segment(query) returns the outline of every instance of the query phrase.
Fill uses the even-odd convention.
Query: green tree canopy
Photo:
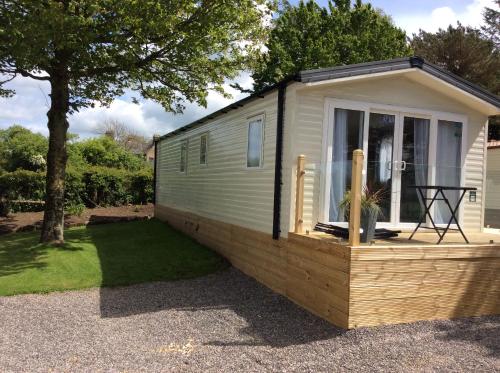
[[[433,63],[449,71],[470,81],[482,86],[487,89],[496,94],[500,94],[500,51],[496,49],[493,41],[482,34],[480,30],[458,24],[456,27],[451,25],[445,30],[441,29],[435,33],[426,32],[422,30],[412,38],[411,45],[416,54]]]
[[[37,171],[45,169],[46,163],[46,156],[48,148],[48,142],[46,137],[41,134],[35,133],[19,125],[14,125],[4,130],[0,130],[0,168],[6,171],[14,171],[18,169],[24,169],[33,171]]]
[[[411,44],[416,54],[437,65],[485,88],[495,94],[500,95],[500,52],[498,41],[500,37],[499,12],[492,9],[486,8],[484,14],[486,26],[481,30],[459,24],[455,27],[451,25],[445,30],[441,29],[434,33],[421,31],[412,37]],[[500,116],[490,117],[489,134],[489,140],[500,139]]]
[[[102,136],[81,140],[76,135],[68,134],[69,141],[68,146],[68,166],[76,170],[83,171],[91,166],[98,166],[133,171],[137,171],[142,169],[149,170],[151,167],[141,154],[135,154],[122,143],[108,136]],[[48,139],[44,135],[33,132],[26,128],[19,125],[14,125],[4,130],[0,130],[0,168],[5,171],[10,172],[21,169],[32,171],[45,171],[45,159],[48,147]]]
[[[485,25],[482,28],[483,33],[487,39],[490,39],[494,43],[496,50],[500,49],[500,0],[496,0],[497,9],[490,8],[486,7],[483,14],[484,16]]]
[[[252,75],[255,81],[254,89],[259,90],[301,70],[387,59],[410,55],[411,51],[407,44],[406,35],[404,31],[394,25],[391,18],[369,4],[364,4],[358,0],[352,6],[350,0],[341,0],[329,1],[327,8],[321,7],[312,0],[306,2],[301,0],[297,6],[293,6],[286,2],[273,22],[274,27],[266,44],[267,52],[258,61]]]
[[[71,145],[75,148],[75,153],[80,154],[87,165],[89,165],[125,169],[131,171],[136,171],[142,168],[147,164],[141,156],[142,155],[136,155],[129,151],[123,146],[108,136],[99,136],[101,137],[84,140]]]
[[[0,73],[7,77],[0,85],[0,94],[7,95],[14,93],[1,84],[19,75],[49,82],[51,89],[51,105],[48,112],[49,146],[47,158],[47,179],[45,212],[40,241],[63,241],[64,178],[67,158],[66,139],[68,127],[67,115],[70,111],[100,103],[109,104],[113,98],[124,93],[128,87],[143,97],[159,101],[167,111],[182,112],[184,100],[206,104],[206,97],[209,90],[223,91],[224,80],[235,76],[260,50],[260,43],[265,35],[263,19],[269,11],[268,0],[4,0],[0,2]]]

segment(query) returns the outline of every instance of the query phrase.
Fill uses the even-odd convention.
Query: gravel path
[[[500,371],[500,317],[487,317],[450,321],[428,322],[345,331],[335,328],[270,291],[234,268],[207,277],[177,282],[145,284],[120,288],[8,297],[0,297],[0,371],[121,371],[195,371],[199,372],[306,371],[446,371],[489,372]]]

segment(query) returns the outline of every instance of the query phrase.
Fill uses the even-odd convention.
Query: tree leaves
[[[411,51],[407,44],[405,32],[394,26],[390,18],[368,4],[362,4],[359,0],[352,6],[350,0],[329,1],[327,8],[322,8],[313,1],[301,2],[295,7],[286,2],[274,22],[274,27],[266,44],[267,53],[259,59],[253,71],[254,89],[259,90],[301,70],[311,69],[379,60],[410,55]]]
[[[186,100],[206,104],[206,96],[210,89],[220,90],[225,78],[234,77],[238,71],[248,66],[258,53],[266,35],[266,28],[263,21],[271,12],[272,4],[265,0],[140,0],[2,0],[0,7],[0,72],[9,76],[22,75],[45,80],[55,79],[55,66],[59,66],[61,55],[66,59],[70,85],[70,106],[72,110],[88,106],[97,101],[105,105],[128,88],[138,91],[141,96],[158,101],[169,111],[179,112],[183,109],[182,102]],[[3,87],[0,81],[0,94],[9,94]]]
[[[414,36],[411,42],[413,48],[416,54],[433,63],[463,78],[482,86],[487,89],[496,94],[500,94],[500,51],[496,49],[492,40],[484,36],[480,30],[458,24],[456,27],[450,25],[446,30],[441,29],[435,33],[426,32],[421,30],[418,34]]]

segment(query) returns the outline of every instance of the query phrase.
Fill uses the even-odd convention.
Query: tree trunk
[[[41,234],[40,242],[64,243],[64,186],[67,157],[66,141],[68,126],[67,115],[69,108],[69,86],[68,73],[66,67],[60,67],[54,71],[54,73],[51,78],[51,105],[48,112],[49,144],[47,159],[46,191],[44,217]]]

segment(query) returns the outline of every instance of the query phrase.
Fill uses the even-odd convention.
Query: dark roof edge
[[[460,77],[429,62],[418,56],[408,57],[382,61],[378,61],[313,70],[307,70],[299,73],[300,82],[307,83],[318,82],[328,80],[338,79],[346,77],[357,76],[416,68],[418,68],[462,90],[475,96],[488,103],[500,108],[500,98],[483,88]]]
[[[433,64],[428,62],[424,62],[423,66],[420,68],[424,71],[448,83],[453,85],[458,88],[479,98],[497,107],[500,108],[500,97],[492,93],[480,86],[454,74]]]
[[[264,96],[276,90],[281,86],[286,85],[293,81],[297,81],[297,76],[293,75],[286,78],[281,81],[270,86],[266,87],[261,90],[239,100],[201,118],[183,126],[160,137],[159,140],[160,141],[164,139],[178,134],[202,124],[209,120],[213,119],[223,114],[227,113],[231,110],[237,109],[241,107],[250,102],[259,98],[264,98]]]
[[[353,76],[357,76],[416,68],[417,68],[450,84],[500,109],[500,98],[483,88],[433,64],[426,61],[423,58],[416,56],[411,57],[397,58],[392,60],[378,61],[327,68],[301,71],[296,75],[291,76],[273,85],[267,87],[227,106],[186,125],[183,126],[160,137],[159,140],[179,134],[189,129],[193,128],[230,111],[238,108],[258,98],[262,98],[282,86],[294,81],[305,83],[317,82]]]

